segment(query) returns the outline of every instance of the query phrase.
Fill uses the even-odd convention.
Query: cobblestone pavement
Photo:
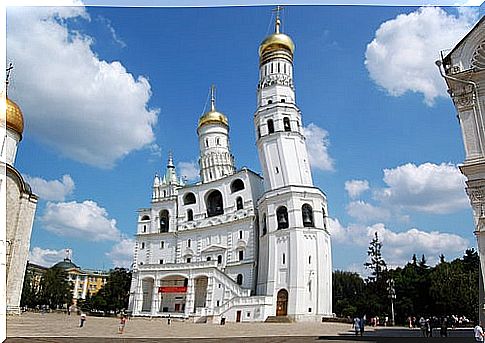
[[[191,341],[195,338],[221,338],[236,337],[231,342],[247,342],[249,337],[265,338],[260,342],[283,342],[282,337],[292,336],[291,342],[301,342],[312,341],[321,336],[336,336],[341,332],[347,332],[350,328],[350,324],[332,323],[228,323],[223,326],[212,324],[197,324],[175,320],[172,320],[172,325],[167,325],[167,320],[158,318],[151,319],[139,318],[133,318],[127,322],[124,335],[117,334],[119,319],[115,318],[93,317],[88,316],[84,328],[79,328],[79,316],[56,313],[41,314],[28,312],[18,316],[12,316],[7,318],[7,334],[9,338],[17,337],[17,339],[10,339],[6,342],[33,342],[23,338],[37,337],[36,342],[59,342],[64,340],[48,340],[53,337],[63,338],[75,337],[86,338],[78,340],[65,340],[76,342],[89,342],[89,338],[94,342],[108,342],[115,338],[122,338],[128,342],[130,338],[192,338],[187,340],[175,340],[179,342]],[[137,340],[137,342],[149,342],[153,340]],[[213,342],[210,340],[200,340],[200,342]]]

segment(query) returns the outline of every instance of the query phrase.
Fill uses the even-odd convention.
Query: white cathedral
[[[327,202],[324,193],[313,184],[300,111],[296,104],[293,80],[293,55],[295,47],[290,37],[280,31],[281,22],[277,15],[274,33],[264,39],[259,48],[260,63],[257,93],[258,107],[254,115],[258,151],[264,178],[249,169],[236,170],[229,142],[229,125],[227,117],[216,109],[215,98],[212,90],[210,111],[202,115],[198,123],[200,183],[186,185],[177,177],[172,156],[170,156],[164,177],[155,176],[150,208],[139,208],[129,310],[135,316],[170,316],[217,323],[222,319],[235,322],[258,321],[317,321],[332,315],[332,272],[330,235],[328,231]]]

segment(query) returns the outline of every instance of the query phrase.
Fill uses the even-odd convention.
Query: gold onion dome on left
[[[212,124],[222,124],[226,126],[228,126],[228,120],[226,116],[222,113],[216,110],[215,105],[214,86],[212,86],[211,89],[211,109],[200,117],[198,124],[198,128],[200,128],[205,125]]]
[[[23,132],[24,126],[23,114],[19,106],[15,102],[11,100],[7,96],[6,101],[6,125],[8,129],[11,129],[16,132],[21,136]]]

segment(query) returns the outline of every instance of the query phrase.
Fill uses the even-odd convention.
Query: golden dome
[[[208,124],[223,124],[227,126],[228,126],[228,120],[226,116],[224,114],[214,110],[210,110],[212,111],[207,112],[199,119],[198,128]]]
[[[280,28],[281,22],[278,16],[275,23],[275,33],[265,38],[260,45],[259,51],[259,55],[262,56],[265,51],[272,50],[276,50],[282,48],[288,50],[293,54],[295,46],[291,38],[285,34],[280,32]]]
[[[226,116],[222,113],[217,111],[215,107],[215,88],[212,84],[211,89],[211,109],[200,117],[198,124],[198,128],[200,128],[205,125],[212,124],[222,124],[226,126],[228,126],[228,120]]]
[[[24,127],[23,115],[21,110],[19,106],[14,102],[8,98],[6,100],[6,124],[7,128],[12,129],[20,135],[22,134]]]
[[[260,44],[259,53],[260,56],[265,52],[269,50],[274,50],[284,48],[288,50],[293,54],[295,47],[293,42],[290,37],[282,33],[275,33],[263,39],[265,40]]]

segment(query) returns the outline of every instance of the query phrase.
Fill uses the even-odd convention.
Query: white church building
[[[223,317],[227,321],[317,321],[332,315],[332,274],[331,247],[327,216],[327,202],[324,193],[313,184],[303,129],[301,112],[296,103],[293,75],[293,55],[295,47],[290,37],[280,31],[280,17],[276,16],[275,32],[264,39],[259,48],[260,61],[257,94],[258,105],[254,117],[258,152],[264,178],[247,168],[237,170],[229,143],[229,125],[227,117],[216,109],[214,90],[212,90],[210,111],[202,115],[198,123],[200,182],[186,185],[176,174],[172,156],[170,154],[165,175],[154,177],[151,207],[139,209],[129,309],[134,316],[166,316],[190,318],[196,321],[219,322]]]

